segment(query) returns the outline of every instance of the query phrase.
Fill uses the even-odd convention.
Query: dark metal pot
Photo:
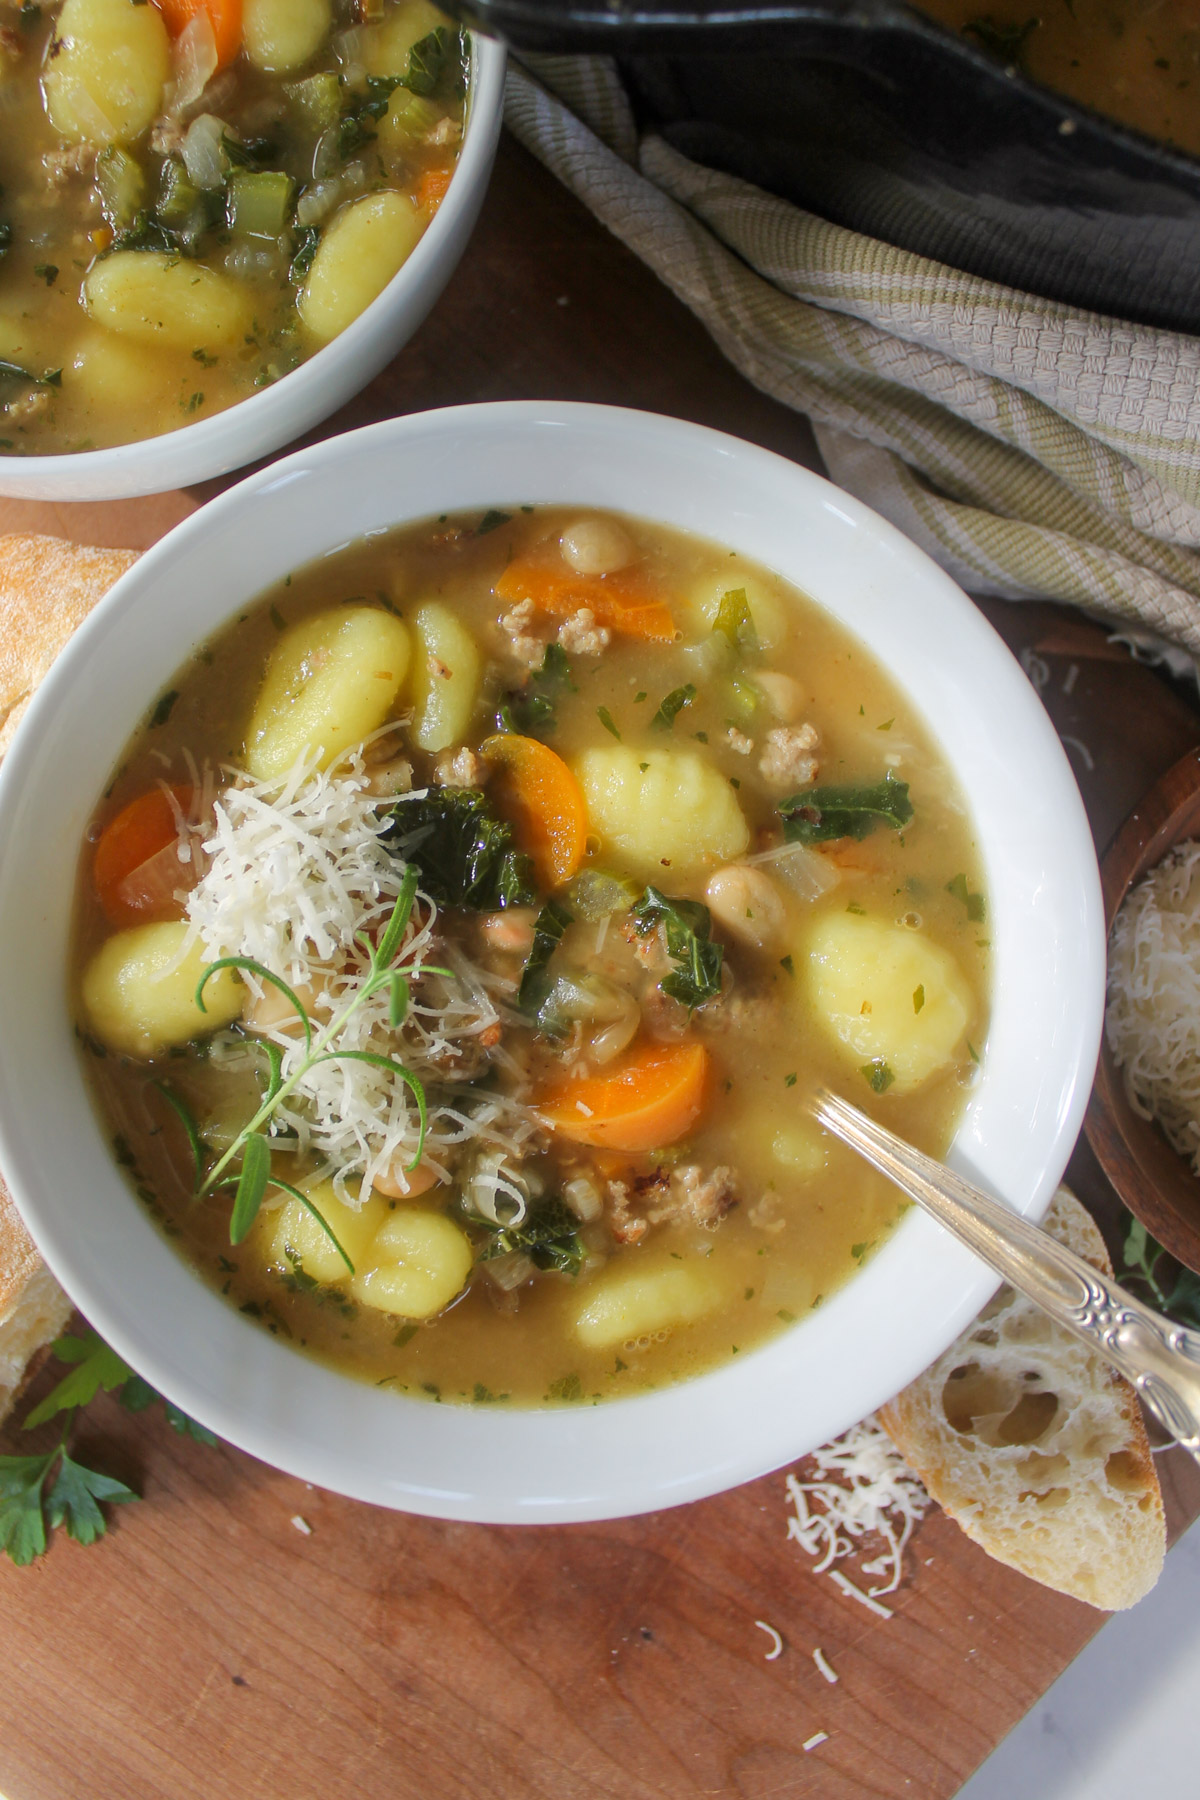
[[[1200,162],[1116,125],[1003,67],[953,33],[892,0],[831,0],[809,5],[773,5],[744,0],[674,6],[667,0],[615,0],[609,5],[562,0],[461,0],[454,10],[521,49],[616,54],[643,120],[694,160],[744,177],[832,221],[963,270],[1072,305],[1154,325],[1200,333]]]

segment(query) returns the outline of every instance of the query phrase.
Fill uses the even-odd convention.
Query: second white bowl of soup
[[[317,424],[379,371],[420,324],[461,255],[483,199],[498,138],[505,60],[501,46],[463,33],[425,0],[384,0],[365,23],[339,0],[250,0],[239,9],[177,0],[72,0],[22,15],[0,73],[6,130],[0,158],[0,493],[29,498],[97,500],[153,492],[197,482],[258,459]]]
[[[150,1380],[214,1430],[292,1472],[361,1497],[450,1516],[505,1521],[604,1517],[697,1497],[788,1461],[870,1411],[930,1361],[987,1297],[987,1273],[811,1125],[804,1097],[823,1081],[1036,1216],[1062,1173],[1091,1080],[1103,990],[1103,943],[1090,834],[1064,757],[1027,682],[967,600],[906,541],[817,478],[763,452],[690,426],[600,408],[480,407],[390,423],[302,454],[220,499],[146,556],[68,650],[18,738],[0,784],[7,866],[0,929],[46,914],[29,959],[5,972],[0,1155],[44,1254],[90,1319]],[[116,768],[102,796],[63,777],[66,767]],[[85,717],[70,702],[85,667],[104,702]],[[74,910],[74,846],[88,836]]]

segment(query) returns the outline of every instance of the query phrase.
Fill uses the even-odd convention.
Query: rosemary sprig
[[[353,1272],[353,1267],[327,1221],[305,1196],[272,1176],[269,1142],[262,1130],[278,1107],[310,1070],[322,1063],[346,1059],[365,1062],[394,1072],[413,1094],[419,1118],[418,1143],[408,1170],[415,1169],[423,1154],[427,1127],[427,1106],[422,1082],[397,1059],[368,1051],[329,1048],[364,1001],[385,987],[389,988],[389,1016],[394,1025],[402,1022],[407,1012],[409,994],[407,978],[392,966],[410,919],[418,882],[418,870],[409,866],[385,929],[376,944],[362,931],[355,935],[369,958],[368,976],[352,999],[315,1035],[306,1008],[286,983],[251,958],[223,957],[205,966],[195,992],[196,1005],[204,1012],[203,990],[211,977],[222,967],[238,967],[270,982],[289,999],[303,1025],[306,1055],[298,1068],[285,1081],[279,1048],[264,1038],[262,1046],[269,1057],[271,1072],[263,1102],[197,1188],[200,1197],[232,1182],[222,1178],[239,1153],[241,1160],[230,1223],[230,1242],[239,1244],[252,1228],[268,1186],[279,1186],[303,1201]],[[431,968],[427,971],[452,976],[452,971]]]

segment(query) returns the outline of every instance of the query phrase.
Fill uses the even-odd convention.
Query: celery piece
[[[155,209],[156,216],[164,225],[178,228],[190,219],[201,200],[201,193],[193,184],[181,159],[173,156],[166,159],[161,167],[159,196]]]
[[[289,224],[294,184],[290,177],[283,172],[238,170],[230,176],[227,188],[227,218],[230,229],[238,235],[276,239],[283,234]]]
[[[144,173],[136,158],[117,146],[109,146],[100,152],[96,162],[95,181],[106,220],[115,232],[127,229],[145,204],[146,186]]]
[[[397,88],[389,104],[386,130],[388,135],[413,143],[422,142],[441,120],[444,109],[432,100],[403,88]]]
[[[301,115],[305,123],[318,133],[337,123],[341,110],[341,91],[337,76],[330,72],[322,72],[286,86],[286,92],[289,100]]]

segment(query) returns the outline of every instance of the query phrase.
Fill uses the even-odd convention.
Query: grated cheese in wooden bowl
[[[1116,916],[1110,937],[1106,1035],[1114,1063],[1121,1068],[1130,1105],[1142,1118],[1156,1119],[1169,1142],[1200,1173],[1200,842],[1189,841],[1178,846],[1130,891]]]

